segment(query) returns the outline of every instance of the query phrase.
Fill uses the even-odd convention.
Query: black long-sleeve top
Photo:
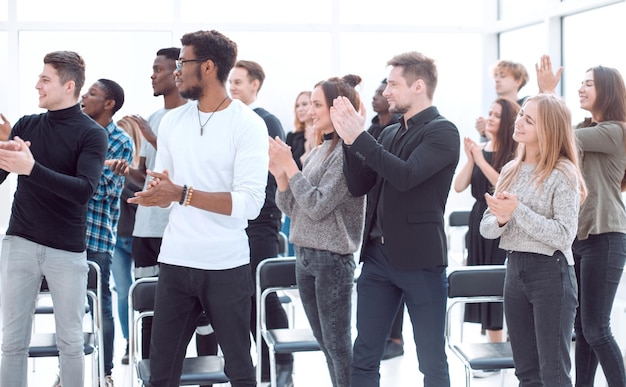
[[[75,252],[85,251],[86,229],[86,213],[87,203],[96,189],[106,155],[108,143],[106,131],[97,123],[81,111],[80,106],[77,104],[69,108],[21,117],[12,129],[10,138],[16,136],[31,142],[30,150],[35,160],[35,164],[29,176],[19,174],[7,235],[16,235],[49,247]],[[6,179],[8,172],[0,169],[0,183]]]
[[[258,217],[254,220],[249,221],[249,228],[261,227],[265,227],[267,219],[273,219],[280,211],[276,205],[275,200],[277,185],[274,176],[268,172],[268,179],[266,187],[266,195],[264,204]],[[264,121],[268,130],[268,135],[272,138],[278,137],[282,140],[286,139],[283,127],[278,118],[263,108],[258,107],[253,109]]]

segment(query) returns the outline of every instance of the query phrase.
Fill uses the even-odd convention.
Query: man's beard
[[[389,112],[393,114],[404,114],[409,111],[409,106],[406,105],[402,106],[404,105],[395,104],[394,106],[389,108]]]
[[[203,95],[203,91],[202,87],[198,86],[194,86],[189,89],[182,91],[179,90],[179,93],[183,98],[193,100],[199,100]]]

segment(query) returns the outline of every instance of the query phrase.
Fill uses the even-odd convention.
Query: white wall
[[[485,115],[494,95],[492,81],[488,70],[497,50],[498,32],[512,30],[501,36],[500,40],[512,42],[499,48],[500,56],[524,62],[531,72],[538,57],[554,38],[555,33],[542,25],[564,7],[572,15],[577,8],[612,3],[620,0],[569,0],[565,2],[532,0],[546,8],[526,14],[512,7],[516,1],[502,0],[467,1],[461,0],[425,1],[387,0],[374,6],[358,0],[320,0],[314,3],[298,0],[239,0],[235,2],[211,2],[203,0],[109,0],[106,4],[77,0],[0,0],[0,52],[6,59],[0,63],[0,110],[14,122],[22,115],[38,112],[34,85],[41,69],[43,55],[51,50],[72,49],[83,55],[87,64],[87,87],[98,78],[110,78],[120,83],[126,91],[126,103],[116,117],[137,113],[145,116],[161,106],[161,99],[153,97],[150,82],[151,66],[156,50],[163,47],[178,46],[183,33],[200,29],[218,29],[238,43],[239,58],[257,61],[264,67],[267,77],[258,101],[281,120],[286,130],[292,130],[294,100],[299,91],[312,88],[315,83],[325,78],[353,73],[364,78],[360,91],[368,111],[368,119],[373,118],[370,101],[380,81],[387,76],[386,62],[395,54],[413,50],[420,51],[435,59],[439,68],[439,83],[434,102],[443,114],[457,125],[462,135],[475,138],[474,121],[480,115]],[[11,179],[0,188],[0,229],[6,227],[14,183]],[[473,200],[467,191],[460,194],[451,192],[447,210],[470,208]],[[610,62],[620,54],[618,49],[604,49],[604,40],[592,41],[589,57],[610,53]],[[621,3],[600,17],[623,20],[625,3]],[[577,37],[575,44],[564,42],[565,58],[572,52],[584,52]],[[605,23],[612,36],[624,36],[622,23]],[[505,2],[501,11],[515,20],[496,21],[499,1]],[[583,36],[591,29],[577,28],[575,32]],[[584,16],[570,24],[577,25],[585,22]],[[460,167],[465,161],[465,155],[461,154]],[[602,34],[607,28],[599,29],[595,33]]]

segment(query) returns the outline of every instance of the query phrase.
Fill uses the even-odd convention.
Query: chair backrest
[[[139,345],[140,333],[140,326],[142,319],[153,314],[156,293],[157,277],[140,278],[133,282],[129,290],[128,305],[129,303],[128,315],[129,337],[129,356],[130,374],[131,386],[135,381],[135,375],[137,371],[137,364],[141,358],[139,358],[141,345]]]
[[[448,302],[446,316],[446,339],[451,335],[452,323],[450,316],[453,308],[456,304],[468,303],[491,302],[503,302],[504,281],[507,268],[503,265],[481,265],[479,266],[467,266],[454,269],[448,273]]]
[[[450,227],[455,227],[466,226],[470,223],[469,222],[470,211],[455,211],[450,213],[449,217],[449,221],[448,223]]]
[[[263,260],[257,267],[257,290],[260,290],[259,295],[265,290],[269,288],[288,288],[296,286],[295,263],[295,257],[280,257],[278,258],[272,258]]]
[[[449,298],[468,297],[502,297],[503,293],[506,270],[505,266],[501,265],[482,265],[480,266],[473,266],[465,267],[451,271],[448,276],[448,284],[449,282],[448,295]]]
[[[132,295],[132,308],[136,311],[140,312],[153,311],[155,303],[156,290],[157,284],[157,279],[155,278],[150,280],[146,279],[142,279],[137,281],[133,284],[134,288]]]

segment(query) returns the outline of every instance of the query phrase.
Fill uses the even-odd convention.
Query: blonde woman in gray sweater
[[[349,193],[343,172],[344,159],[341,140],[335,131],[331,121],[329,112],[333,100],[339,96],[346,96],[357,110],[360,106],[359,96],[354,88],[360,81],[359,76],[347,76],[343,78],[332,78],[317,84],[312,93],[309,113],[313,120],[313,127],[323,138],[323,142],[311,151],[300,172],[287,145],[279,139],[270,139],[270,171],[276,178],[277,185],[276,204],[291,220],[290,241],[294,246],[297,259],[296,272],[299,291],[308,320],[326,358],[333,387],[350,387],[352,352],[351,325],[351,301],[354,278],[355,263],[353,255],[360,245],[364,222],[365,196],[354,197]]]
[[[515,372],[521,387],[530,386],[560,387],[573,385],[569,375],[571,364],[569,350],[577,302],[577,286],[573,265],[572,243],[576,235],[580,204],[586,195],[586,190],[578,165],[574,133],[571,127],[571,115],[563,100],[553,95],[541,94],[527,100],[517,117],[513,138],[519,143],[516,158],[503,167],[493,195],[485,194],[488,207],[481,222],[480,231],[485,238],[493,239],[500,237],[500,248],[507,250],[507,269],[504,294],[504,307],[516,368]]]

